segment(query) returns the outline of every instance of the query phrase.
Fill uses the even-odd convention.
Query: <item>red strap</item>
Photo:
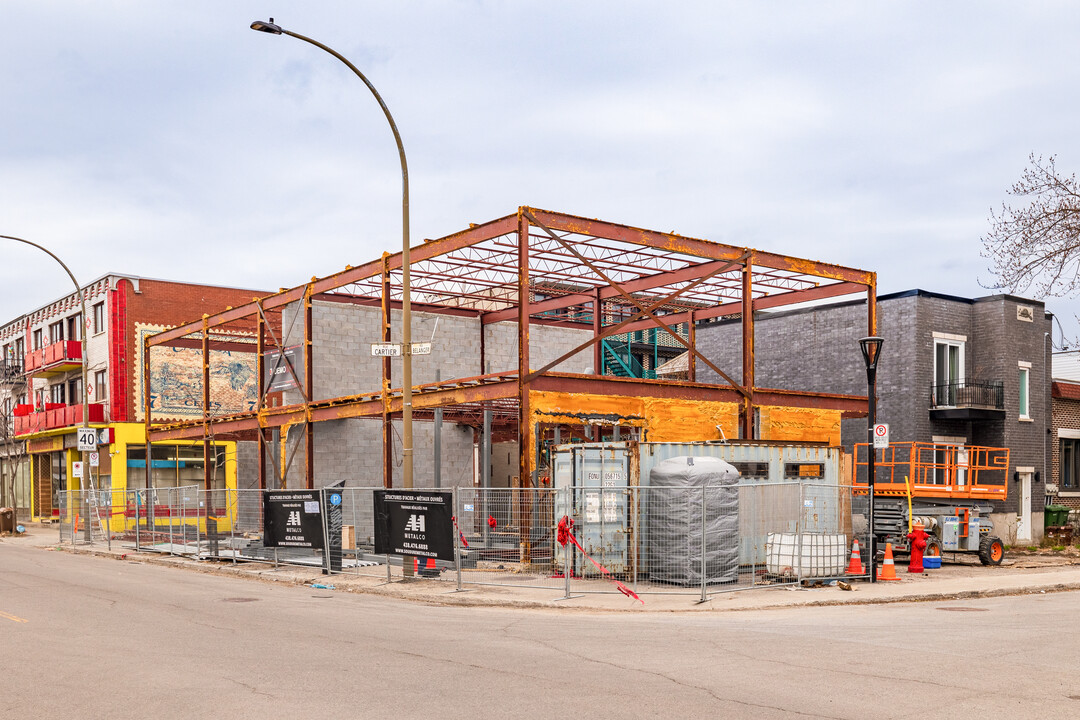
[[[636,599],[644,604],[640,597],[629,588],[615,578],[609,570],[595,561],[584,549],[572,532],[574,524],[573,520],[566,515],[558,522],[558,533],[557,538],[560,544],[565,546],[568,541],[572,543],[592,564],[612,581],[617,587],[620,592],[628,597]]]
[[[456,516],[452,516],[452,521],[459,535],[461,541],[464,547],[468,549],[469,545],[465,537],[459,528],[456,520]]]

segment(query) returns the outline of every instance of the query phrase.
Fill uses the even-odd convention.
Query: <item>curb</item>
[[[719,607],[710,601],[685,608],[668,608],[656,609],[636,604],[623,608],[580,606],[564,603],[562,597],[544,601],[486,597],[449,590],[429,591],[420,584],[440,581],[419,579],[408,585],[419,592],[407,592],[397,583],[372,586],[338,585],[333,591],[395,599],[427,605],[466,607],[492,607],[537,610],[557,609],[561,612],[618,613],[678,613],[733,612],[819,607],[885,605],[904,603],[922,603],[1080,591],[1080,582],[1060,583],[995,589],[952,592],[930,592],[892,597],[848,597],[842,599],[810,599],[787,602],[772,602],[736,607]],[[195,562],[183,557],[79,548],[66,545],[42,545],[42,549],[185,570],[209,574],[303,587],[326,580],[327,576],[320,574],[309,576],[276,574],[274,570],[254,570],[237,566]]]

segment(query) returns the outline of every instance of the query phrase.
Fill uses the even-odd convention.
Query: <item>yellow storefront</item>
[[[214,442],[211,447],[211,473],[210,492],[205,492],[205,465],[202,441],[177,441],[151,446],[150,475],[148,483],[144,424],[139,423],[113,423],[94,427],[112,432],[100,433],[112,441],[98,446],[96,467],[90,457],[89,477],[75,478],[76,463],[82,462],[82,454],[77,448],[76,427],[38,433],[26,438],[32,477],[32,520],[46,522],[75,515],[79,509],[62,506],[71,503],[71,496],[62,494],[67,490],[95,488],[97,500],[112,532],[121,532],[133,528],[138,517],[145,526],[147,513],[153,515],[155,524],[198,523],[204,532],[207,515],[216,519],[218,531],[227,529],[235,515],[237,477],[236,442]]]

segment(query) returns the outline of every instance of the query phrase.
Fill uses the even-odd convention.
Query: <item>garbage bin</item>
[[[0,508],[0,533],[14,533],[14,509],[9,507]]]
[[[1057,527],[1067,525],[1070,508],[1062,505],[1047,505],[1044,511],[1044,528],[1049,527]]]

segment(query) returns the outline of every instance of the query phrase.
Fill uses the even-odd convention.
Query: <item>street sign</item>
[[[92,428],[78,428],[77,432],[78,442],[78,451],[92,451],[96,449],[97,445],[97,431]]]
[[[83,463],[80,461],[74,461],[72,464],[72,476],[75,478],[83,478]]]
[[[431,342],[419,342],[411,344],[412,351],[412,355],[430,355],[432,351],[432,346]]]
[[[98,452],[91,452],[89,455],[89,461],[90,467],[94,468],[99,466],[100,457]]]
[[[887,449],[889,446],[889,425],[882,423],[874,425],[873,430],[873,447],[876,449]]]
[[[372,356],[377,357],[397,357],[401,355],[401,345],[394,343],[372,343],[371,346]]]

